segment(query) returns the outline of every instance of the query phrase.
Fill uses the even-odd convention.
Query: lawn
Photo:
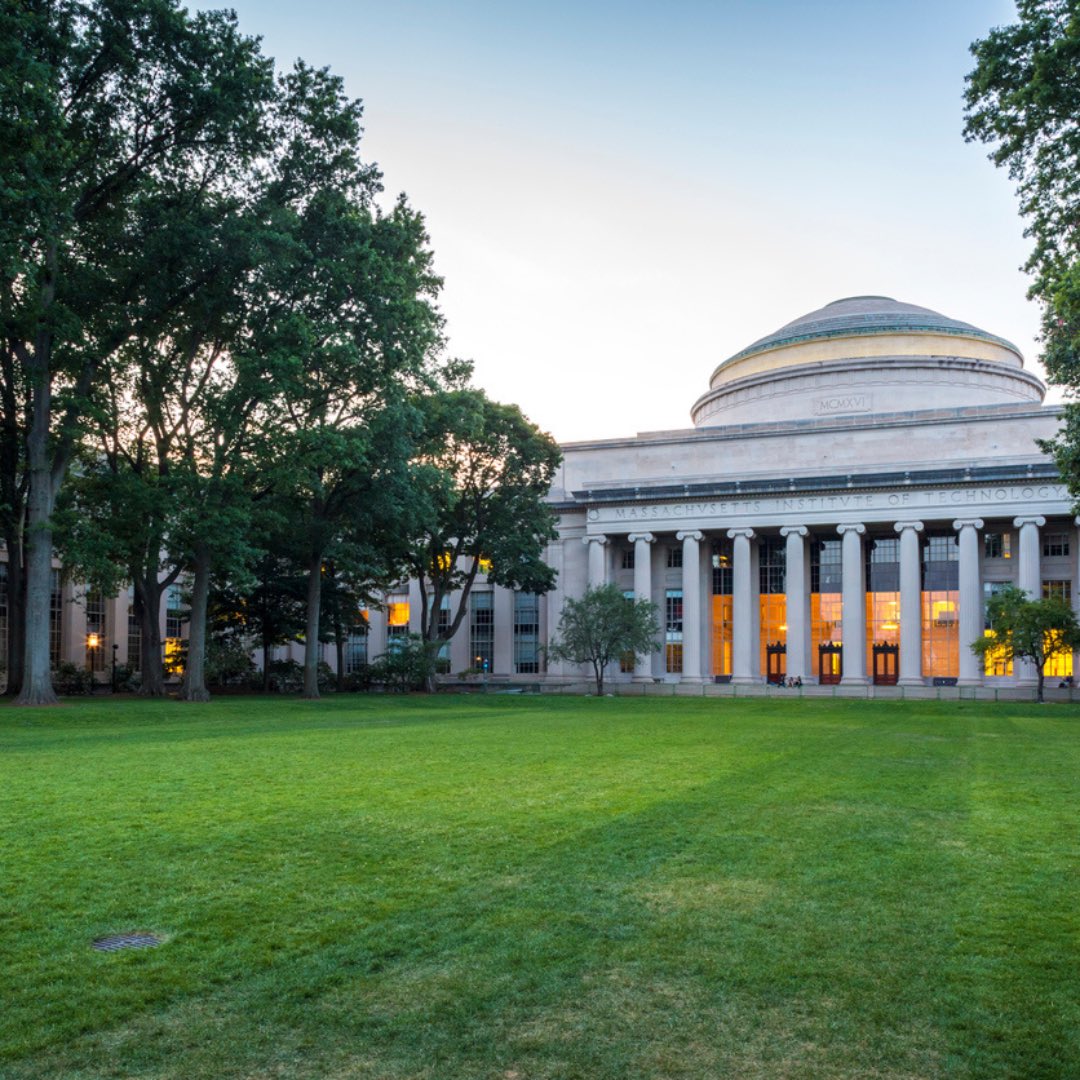
[[[392,1078],[540,1080],[655,1078],[1080,1077],[1080,918],[1077,913],[1080,713],[1068,706],[829,701],[518,698],[498,696],[445,698],[229,699],[202,707],[168,702],[81,702],[53,710],[0,710],[0,1078]],[[159,948],[108,954],[90,949],[95,937],[132,930],[163,935]]]

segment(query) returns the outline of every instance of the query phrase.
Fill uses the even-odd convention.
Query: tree
[[[493,402],[480,390],[461,386],[465,372],[460,369],[450,372],[451,385],[421,400],[425,426],[414,471],[414,483],[423,494],[423,519],[405,555],[410,574],[420,583],[421,637],[436,651],[455,635],[467,612],[470,593],[481,570],[494,585],[542,594],[554,586],[555,574],[542,558],[546,545],[556,538],[556,515],[546,500],[562,454],[553,439],[526,419],[517,406]],[[446,607],[456,592],[456,607]],[[433,674],[427,684],[433,689]]]
[[[977,65],[967,78],[965,138],[992,145],[991,160],[1016,180],[1021,210],[1034,248],[1024,267],[1033,277],[1028,296],[1041,304],[1043,360],[1050,379],[1075,394],[1080,390],[1080,124],[1080,21],[1075,0],[1017,0],[1018,23],[996,29],[971,46]],[[1064,427],[1055,438],[1039,444],[1053,455],[1074,498],[1080,498],[1080,402],[1066,403]]]
[[[597,695],[602,695],[605,668],[626,653],[637,655],[660,650],[656,604],[640,598],[627,598],[614,584],[588,588],[581,600],[566,599],[556,636],[547,648],[547,657],[560,661],[592,665],[596,681]]]
[[[1037,701],[1044,701],[1044,670],[1047,663],[1058,656],[1068,654],[1080,648],[1080,622],[1069,604],[1059,597],[1031,598],[1024,590],[1011,585],[993,595],[987,603],[987,615],[990,626],[988,634],[969,645],[973,652],[982,658],[991,651],[1007,662],[1025,660],[1033,662],[1037,669]]]
[[[32,0],[0,6],[0,177],[0,380],[0,406],[16,409],[0,426],[0,439],[24,439],[24,483],[8,484],[5,528],[24,546],[25,608],[21,704],[50,704],[56,701],[49,677],[49,599],[55,503],[83,434],[95,391],[118,374],[121,348],[139,328],[152,325],[185,299],[187,282],[165,282],[150,306],[144,283],[160,276],[137,226],[139,201],[157,199],[170,187],[227,189],[238,171],[260,155],[266,144],[263,106],[273,92],[272,70],[255,40],[238,34],[235,16],[222,12],[187,13],[176,0]]]

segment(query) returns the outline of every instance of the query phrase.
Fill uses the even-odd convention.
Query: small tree
[[[1023,660],[1034,662],[1038,671],[1037,700],[1041,703],[1044,699],[1044,669],[1046,664],[1057,656],[1069,653],[1080,647],[1080,623],[1068,603],[1057,597],[1034,599],[1017,586],[1009,586],[992,596],[986,605],[990,628],[987,635],[971,643],[972,652],[981,657],[994,650],[1006,661]]]
[[[604,669],[625,653],[641,654],[660,650],[656,604],[639,598],[629,599],[614,585],[609,584],[594,588],[590,587],[580,600],[568,599],[565,603],[556,636],[547,649],[549,659],[580,664],[591,663],[595,676],[598,696],[603,694]]]

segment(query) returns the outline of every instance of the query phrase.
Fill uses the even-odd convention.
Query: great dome
[[[731,356],[713,371],[709,391],[696,402],[691,412],[696,427],[800,419],[834,415],[889,412],[1042,401],[1046,387],[1024,368],[1020,351],[1007,340],[924,307],[873,295],[843,298],[793,320]]]

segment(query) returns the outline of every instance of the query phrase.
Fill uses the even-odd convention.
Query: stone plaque
[[[829,415],[850,413],[867,412],[871,411],[873,407],[873,397],[872,393],[839,393],[815,399],[813,403],[813,415]]]

